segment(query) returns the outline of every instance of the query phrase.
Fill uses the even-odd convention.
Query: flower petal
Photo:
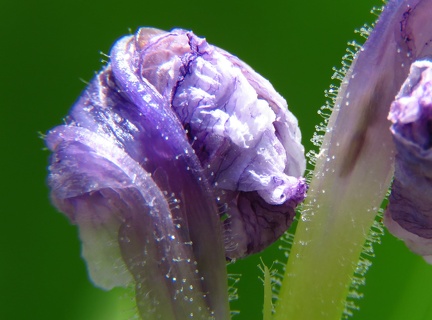
[[[92,81],[72,109],[64,125],[51,130],[47,137],[47,143],[52,152],[49,181],[54,204],[79,226],[83,249],[91,277],[97,285],[107,289],[120,285],[134,284],[141,317],[170,319],[190,317],[225,319],[228,315],[225,257],[232,259],[261,250],[277,239],[291,225],[297,204],[305,198],[306,185],[302,175],[305,163],[297,121],[287,109],[286,103],[262,77],[236,58],[184,30],[165,32],[156,29],[142,28],[135,35],[122,38],[112,47],[110,63]],[[220,216],[228,215],[222,226]]]
[[[416,61],[411,67],[410,75],[402,87],[400,92],[393,103],[388,117],[393,123],[391,130],[397,150],[395,172],[395,176],[389,201],[389,205],[385,215],[385,224],[391,232],[405,241],[410,249],[423,256],[432,256],[432,201],[431,197],[432,191],[432,63],[428,61]]]

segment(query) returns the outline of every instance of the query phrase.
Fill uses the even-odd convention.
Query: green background
[[[271,81],[275,87],[288,101],[290,108],[299,119],[307,151],[312,147],[309,141],[316,125],[320,120],[315,111],[325,102],[323,91],[331,84],[332,66],[339,66],[348,41],[356,37],[353,30],[375,19],[368,11],[375,5],[382,5],[379,0],[280,1],[276,0],[258,1],[127,1],[98,0],[50,1],[2,1],[0,5],[0,68],[1,162],[0,287],[0,319],[105,319],[116,319],[116,296],[93,287],[88,280],[84,264],[80,257],[80,245],[77,239],[77,230],[50,205],[45,179],[48,153],[39,134],[60,123],[75,100],[102,63],[112,44],[116,39],[140,26],[152,26],[163,29],[178,27],[190,29],[210,42],[238,56]],[[377,256],[367,276],[367,285],[360,290],[366,297],[358,302],[362,309],[352,319],[429,319],[426,314],[431,314],[432,268],[407,250],[400,241],[386,234],[381,245],[376,247]],[[243,312],[234,319],[261,319],[262,285],[258,279],[260,258],[268,265],[282,256],[275,246],[261,255],[256,255],[230,266],[230,272],[243,274],[238,286],[240,298],[233,307]]]

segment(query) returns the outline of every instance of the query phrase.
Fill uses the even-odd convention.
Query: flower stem
[[[280,303],[277,310],[275,319],[340,319],[345,307],[345,302],[352,279],[358,264],[359,258],[378,209],[389,185],[392,169],[389,161],[383,161],[374,165],[374,157],[369,161],[365,158],[359,160],[348,176],[343,173],[338,165],[338,160],[333,153],[319,159],[316,172],[311,182],[309,195],[299,222],[280,294]],[[382,139],[375,147],[381,144],[382,148],[378,150],[371,145],[375,152],[381,151],[381,159],[391,152]]]
[[[358,52],[346,59],[353,60],[350,70],[346,71],[347,60],[345,62],[341,72],[337,72],[335,78],[343,78],[334,103],[333,111],[329,119],[320,152],[316,157],[316,164],[303,212],[297,227],[296,234],[280,292],[275,319],[305,320],[314,319],[336,320],[341,318],[347,306],[346,301],[348,295],[357,295],[357,292],[349,292],[357,268],[369,265],[362,260],[363,266],[359,265],[359,258],[378,209],[386,195],[393,173],[394,148],[391,138],[387,116],[390,105],[399,89],[407,74],[410,61],[409,49],[400,30],[400,22],[406,15],[410,8],[405,1],[396,0],[388,2],[368,40]]]
[[[288,319],[340,319],[344,311],[346,298],[364,245],[377,212],[389,186],[393,170],[391,163],[393,151],[385,115],[378,110],[374,111],[374,119],[369,121],[362,119],[371,117],[361,112],[369,112],[385,102],[381,101],[374,102],[365,110],[363,103],[376,95],[374,89],[365,94],[363,101],[353,98],[352,102],[357,105],[350,108],[341,109],[337,106],[346,101],[345,97],[339,100],[328,124],[328,130],[319,155],[307,198],[301,218],[298,224],[294,241],[281,290],[275,320]],[[342,88],[340,96],[345,96],[346,88]],[[385,94],[379,96],[387,98]]]

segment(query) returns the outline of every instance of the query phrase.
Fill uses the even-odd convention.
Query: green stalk
[[[392,171],[390,161],[378,161],[373,157],[368,161],[367,157],[359,158],[349,175],[343,174],[343,167],[336,155],[327,153],[318,159],[317,168],[310,184],[310,190],[296,233],[279,298],[280,302],[276,311],[276,320],[286,319],[297,320],[340,319],[344,310],[346,297],[364,245],[378,209],[389,185]],[[381,141],[366,147],[381,153],[377,159],[390,159],[390,151]],[[382,146],[381,150],[377,150],[378,145]],[[366,153],[372,152],[365,149]]]
[[[281,289],[275,319],[304,320],[337,320],[341,318],[347,306],[346,301],[348,295],[356,295],[356,292],[349,292],[364,244],[367,239],[377,211],[386,195],[393,174],[394,148],[390,133],[387,117],[390,106],[407,75],[411,59],[410,50],[401,34],[400,24],[407,9],[405,1],[389,1],[364,46],[355,53],[346,56],[341,70],[335,73],[334,78],[341,80],[341,86],[333,100],[333,110],[328,122],[320,151],[316,158],[316,164],[303,212],[299,221]],[[352,60],[351,68],[347,67]],[[329,95],[333,95],[331,88]]]
[[[347,188],[347,192],[353,196],[347,196],[339,193],[341,200],[333,204],[321,191],[330,189],[317,188],[318,181],[314,179],[309,200],[306,206],[307,211],[299,222],[296,233],[295,241],[292,248],[285,276],[279,297],[280,304],[278,306],[275,319],[279,320],[283,319],[298,320],[340,319],[344,311],[346,298],[359,258],[362,248],[374,219],[376,210],[372,201],[364,201],[361,194]],[[378,202],[374,204],[379,206]]]
[[[395,57],[396,47],[387,41],[386,37],[392,37],[391,29],[384,25],[371,35],[370,41],[378,42],[380,45],[366,45],[355,58],[350,69],[336,75],[342,79],[342,84],[334,101],[334,108],[328,122],[320,152],[316,157],[316,164],[303,212],[299,221],[281,289],[274,319],[305,320],[318,319],[336,320],[341,318],[346,306],[346,300],[363,247],[378,210],[388,190],[393,172],[393,148],[387,118],[389,107],[402,82],[403,78],[395,80],[395,74],[405,71],[394,68],[394,60],[390,59],[381,61],[382,55]]]

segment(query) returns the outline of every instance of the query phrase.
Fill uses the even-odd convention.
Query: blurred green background
[[[61,122],[70,107],[93,75],[102,65],[101,61],[115,40],[140,26],[152,26],[163,29],[178,27],[189,29],[239,57],[272,82],[275,87],[288,101],[290,108],[299,118],[307,151],[313,147],[309,142],[315,126],[320,120],[315,111],[325,102],[323,91],[331,84],[332,66],[339,66],[348,41],[356,37],[353,30],[375,19],[368,11],[375,5],[381,5],[380,0],[348,0],[308,1],[287,0],[247,1],[224,0],[216,1],[114,1],[110,0],[20,1],[1,0],[0,5],[0,96],[2,167],[0,254],[0,319],[62,319],[66,320],[89,319],[117,320],[115,295],[94,288],[88,280],[84,264],[80,257],[80,245],[77,239],[77,230],[50,205],[45,179],[48,154],[39,135]],[[367,284],[359,291],[366,296],[358,302],[361,309],[352,319],[430,319],[432,300],[432,267],[410,253],[400,241],[386,234],[381,245],[376,247],[377,256],[367,276]],[[240,298],[233,306],[242,313],[234,319],[261,319],[262,294],[261,273],[257,267],[261,259],[268,265],[284,256],[275,245],[271,249],[230,266],[230,272],[243,274],[238,287]]]

